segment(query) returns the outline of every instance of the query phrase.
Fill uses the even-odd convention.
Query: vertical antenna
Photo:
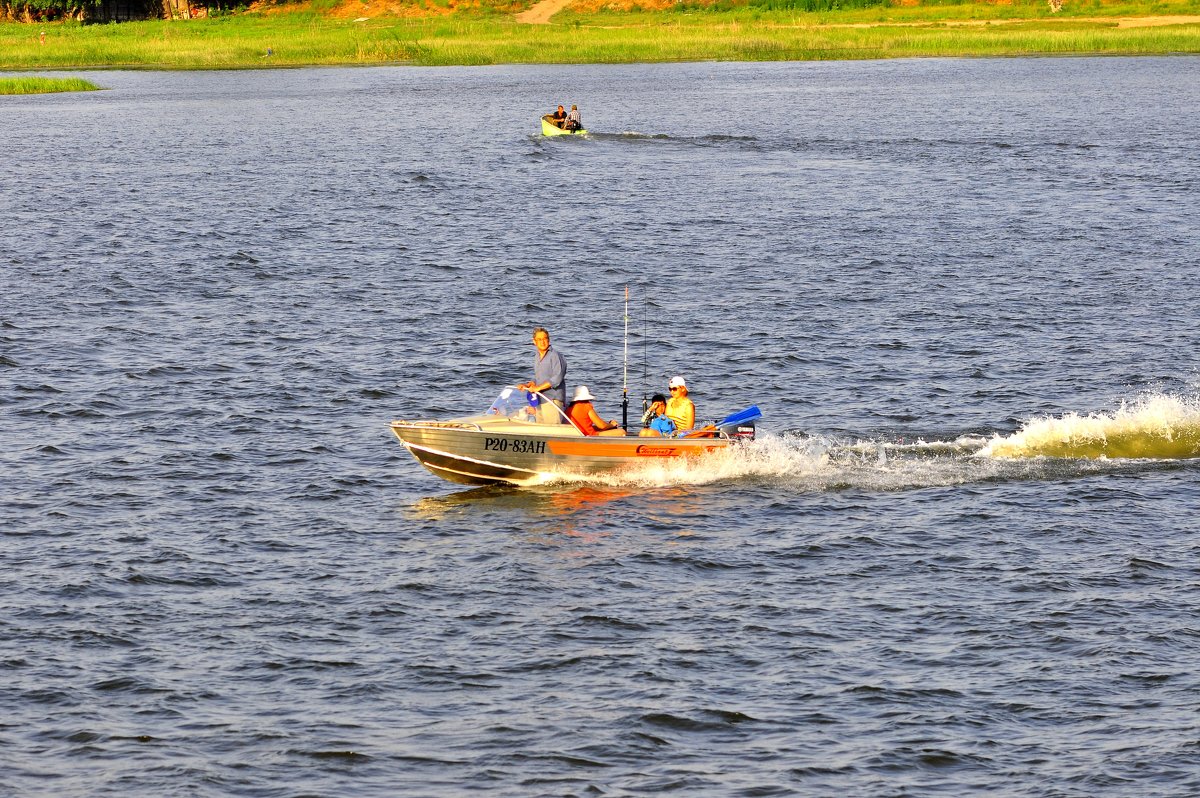
[[[628,308],[629,300],[629,290],[628,285],[625,286],[624,325],[624,349],[623,382],[622,421],[622,428],[628,430],[628,342],[629,312]]]
[[[644,295],[643,300],[643,389],[649,384],[648,375],[648,303]]]

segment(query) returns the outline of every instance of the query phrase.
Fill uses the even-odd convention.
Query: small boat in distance
[[[585,129],[573,130],[563,129],[554,124],[550,119],[550,115],[548,114],[543,116],[541,120],[542,132],[543,136],[587,135],[588,131]]]
[[[453,483],[476,485],[501,484],[528,485],[554,475],[583,476],[610,473],[641,463],[700,456],[726,449],[740,440],[753,440],[755,432],[754,421],[762,416],[755,406],[683,437],[586,436],[564,417],[561,424],[542,424],[534,422],[532,401],[547,402],[543,395],[508,386],[484,413],[449,420],[391,421],[391,430],[418,462],[432,473]]]

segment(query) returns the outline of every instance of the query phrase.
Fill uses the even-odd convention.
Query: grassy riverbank
[[[419,65],[518,63],[605,63],[696,60],[803,60],[954,56],[1200,53],[1200,0],[1172,0],[1160,3],[1105,3],[1100,0],[1068,1],[1062,12],[1051,13],[1046,2],[1015,0],[1011,4],[891,5],[833,11],[779,9],[780,0],[751,0],[759,5],[735,5],[723,0],[716,6],[677,5],[670,9],[618,11],[584,0],[554,17],[551,25],[523,25],[507,14],[468,12],[420,16],[380,16],[356,19],[318,12],[304,5],[276,13],[252,13],[186,21],[152,21],[102,25],[0,23],[0,70],[110,67],[191,68],[250,68],[330,64],[409,63]]]
[[[75,78],[15,77],[0,77],[0,95],[17,95],[88,91],[94,91],[100,88],[87,80]]]

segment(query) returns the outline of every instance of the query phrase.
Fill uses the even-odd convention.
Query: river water
[[[103,93],[0,98],[0,410],[4,496],[0,531],[0,795],[346,796],[845,795],[1179,796],[1200,794],[1200,487],[1200,376],[1199,151],[1200,59],[1078,59],[94,73]],[[571,385],[588,384],[606,418],[618,415],[624,373],[635,401],[682,373],[704,419],[758,404],[765,414],[756,443],[711,462],[518,489],[460,489],[424,472],[388,433],[390,419],[458,416],[484,408],[502,386],[531,376],[530,328],[541,323],[568,360]],[[536,118],[557,103],[579,103],[592,137],[541,139]]]

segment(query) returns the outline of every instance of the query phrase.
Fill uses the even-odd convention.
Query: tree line
[[[246,0],[0,0],[0,20],[32,22],[74,19],[83,22],[102,22],[140,19],[173,18],[189,18],[213,15],[246,5]]]

